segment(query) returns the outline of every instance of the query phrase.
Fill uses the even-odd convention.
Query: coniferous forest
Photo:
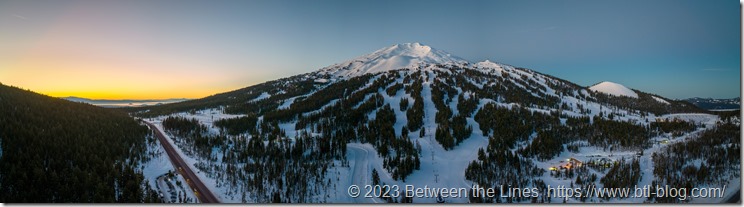
[[[149,185],[145,183],[143,175],[136,167],[138,163],[147,159],[145,151],[150,132],[146,127],[124,113],[87,104],[75,103],[38,94],[15,87],[0,85],[0,202],[6,203],[27,202],[37,203],[64,202],[84,203],[89,202],[115,202],[126,203],[159,202],[159,198]]]

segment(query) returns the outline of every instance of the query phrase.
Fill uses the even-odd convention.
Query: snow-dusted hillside
[[[443,51],[416,43],[407,43],[384,48],[367,55],[315,71],[189,102],[147,108],[138,115],[162,120],[168,116],[192,118],[204,128],[198,135],[172,135],[204,179],[211,181],[226,200],[236,202],[400,202],[405,198],[353,198],[346,193],[351,185],[365,186],[373,183],[402,186],[449,188],[465,188],[503,184],[528,188],[543,188],[548,185],[616,187],[628,180],[639,186],[660,183],[675,184],[678,180],[659,174],[653,155],[674,157],[680,155],[668,149],[709,137],[733,137],[731,129],[723,136],[714,136],[713,129],[730,129],[739,122],[727,122],[715,115],[699,114],[700,110],[688,104],[634,91],[619,84],[604,82],[588,88],[531,70],[489,61],[471,63]],[[739,174],[734,171],[739,162],[732,160],[702,165],[706,157],[676,165],[712,171],[717,177],[700,178],[699,186],[711,186],[715,183],[739,186]],[[533,199],[475,199],[466,197],[446,198],[446,202],[563,202],[559,199],[550,201],[543,195]],[[718,152],[735,149],[732,139],[725,138],[712,145],[697,144],[702,150],[690,154],[691,158],[703,151]],[[644,202],[641,198],[586,199],[570,198],[565,202]],[[414,203],[436,203],[437,197],[415,197]],[[572,168],[576,162],[593,163],[599,159],[604,163]],[[707,198],[692,202],[719,202],[726,198]],[[736,191],[729,189],[724,196],[729,197]],[[651,202],[671,202],[663,199],[652,199]]]

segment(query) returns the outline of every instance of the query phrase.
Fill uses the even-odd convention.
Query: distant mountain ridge
[[[86,103],[103,107],[115,108],[118,107],[135,107],[152,105],[156,105],[186,101],[191,99],[180,98],[164,99],[141,99],[143,100],[135,99],[119,99],[121,100],[113,99],[91,99],[72,96],[67,97],[60,98],[66,100],[74,102]]]
[[[159,99],[91,99],[73,96],[68,96],[70,97],[60,97],[63,99],[71,101],[82,102],[117,102],[121,103],[122,102],[151,102],[178,101],[184,101],[189,100],[191,99],[181,98]]]
[[[695,97],[693,98],[684,99],[684,100],[697,106],[698,107],[709,110],[716,110],[737,109],[741,109],[741,98],[718,99],[708,98],[703,98]]]

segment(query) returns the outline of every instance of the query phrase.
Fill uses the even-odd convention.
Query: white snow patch
[[[620,84],[615,83],[606,81],[595,85],[589,88],[591,90],[607,94],[618,96],[625,96],[634,98],[638,98],[638,94],[636,93],[632,90]]]
[[[156,178],[170,171],[175,171],[172,164],[169,159],[159,140],[155,138],[155,145],[148,145],[148,152],[154,152],[155,156],[154,156],[147,162],[143,164],[142,168],[142,172],[145,178],[152,188],[156,186]]]
[[[155,190],[163,194],[163,199],[164,199],[170,202],[177,202],[177,200],[170,200],[170,191],[176,192],[185,194],[185,198],[192,202],[197,201],[197,198],[191,190],[185,190],[183,186],[178,186],[182,189],[172,189],[160,182],[164,180],[158,178],[161,178],[168,172],[176,172],[172,164],[159,139],[152,137],[156,141],[152,143],[148,143],[147,150],[147,154],[152,154],[153,156],[147,162],[141,163],[139,167],[144,177],[145,181],[149,185]],[[186,183],[179,174],[176,179],[180,180],[182,184]],[[183,201],[184,203],[189,201]]]
[[[249,103],[255,102],[271,97],[271,94],[267,93],[268,92],[264,92],[257,97],[249,101]]]
[[[666,104],[670,104],[669,102],[661,98],[654,96],[652,96],[653,99],[661,103]]]
[[[213,108],[211,109],[199,110],[192,114],[187,112],[182,112],[169,115],[170,116],[174,116],[183,117],[189,119],[194,119],[198,120],[202,124],[208,127],[208,132],[212,135],[216,135],[220,134],[219,128],[214,125],[214,122],[222,119],[226,119],[242,117],[246,115],[241,115],[225,114],[222,108]],[[155,119],[162,121],[169,116],[161,116]]]
[[[502,71],[504,70],[502,66],[489,60],[484,60],[486,61],[479,62],[474,64],[476,68],[485,69],[494,69],[497,73],[496,74],[500,76]]]
[[[285,100],[278,108],[279,110],[288,109],[295,100],[296,99],[302,96],[298,96],[296,97],[290,98]]]

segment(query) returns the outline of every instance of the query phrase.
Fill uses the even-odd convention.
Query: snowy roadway
[[[161,131],[151,123],[145,122],[154,132],[155,136],[159,139],[162,145],[174,166],[178,169],[179,174],[183,175],[186,180],[187,184],[193,188],[196,195],[202,203],[218,203],[220,202],[209,189],[203,183],[195,173],[191,169],[187,163],[177,154],[174,148],[166,139]]]
[[[365,198],[365,185],[369,185],[369,181],[367,173],[369,172],[368,169],[369,164],[368,161],[370,158],[370,152],[366,149],[356,146],[352,144],[346,145],[354,158],[354,167],[351,174],[352,180],[352,184],[358,186],[361,192],[358,197],[354,198],[354,203],[378,203],[378,201],[373,198]]]

